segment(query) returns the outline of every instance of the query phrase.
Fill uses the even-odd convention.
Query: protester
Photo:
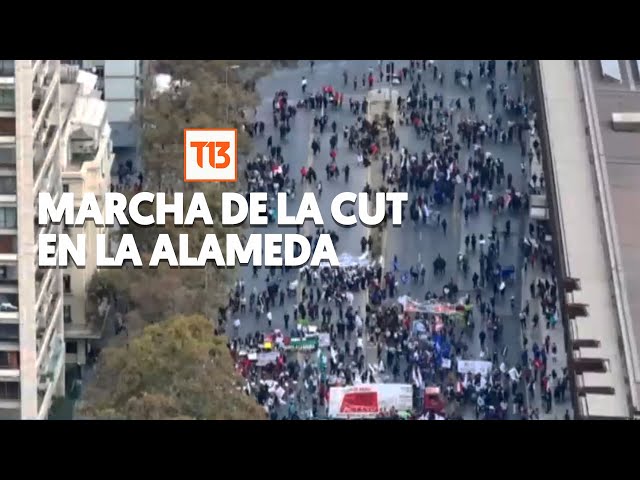
[[[420,60],[403,66],[381,61],[367,73],[343,71],[333,80],[346,90],[351,80],[353,88],[347,99],[349,110],[340,111],[345,94],[330,85],[316,85],[312,74],[302,78],[302,98],[296,105],[311,125],[310,153],[314,160],[301,168],[298,189],[315,192],[319,199],[343,173],[346,184],[363,169],[379,169],[383,180],[380,191],[408,191],[409,201],[403,210],[418,232],[435,231],[445,243],[463,227],[460,252],[451,267],[434,247],[431,268],[419,261],[407,263],[407,252],[396,251],[388,260],[373,257],[374,236],[360,237],[360,245],[343,246],[355,255],[341,255],[341,267],[254,270],[255,285],[247,301],[242,283],[234,285],[223,318],[239,318],[256,333],[240,335],[240,319],[233,322],[230,345],[239,370],[247,380],[247,393],[254,395],[273,419],[327,418],[331,387],[386,383],[412,385],[414,394],[410,413],[391,408],[377,413],[377,417],[429,420],[464,418],[503,419],[538,419],[568,397],[568,372],[557,363],[557,345],[549,338],[540,344],[526,338],[527,328],[555,328],[558,322],[556,281],[540,279],[530,285],[531,296],[518,305],[517,266],[505,264],[505,249],[521,248],[528,269],[539,263],[545,271],[554,272],[553,254],[544,239],[548,232],[540,225],[532,225],[525,240],[513,240],[512,222],[521,220],[529,209],[530,196],[544,189],[544,178],[530,177],[524,160],[535,115],[534,102],[523,90],[513,94],[496,72],[496,61],[479,62],[479,71],[457,69],[449,80],[435,61]],[[268,191],[272,211],[274,194],[284,190],[293,200],[297,188],[283,154],[298,110],[289,105],[286,90],[276,92],[273,102],[273,135],[268,138],[266,153],[257,154],[246,166],[247,191]],[[397,114],[371,118],[367,96],[358,89],[374,88],[397,77],[405,93],[396,99]],[[506,322],[513,322],[523,333],[521,352],[509,352],[503,338]],[[512,145],[519,147],[518,169],[511,171],[499,153]],[[319,228],[315,233],[304,232],[314,246],[321,233],[329,233],[340,249],[339,232]],[[505,81],[514,82],[522,61],[505,62]],[[488,211],[494,221],[491,230],[474,230],[477,219]],[[472,93],[477,83],[486,86],[486,109]],[[460,96],[452,98],[442,93],[446,81],[456,86]],[[423,147],[414,151],[400,143],[409,136]],[[315,168],[326,173],[326,181],[319,180]],[[541,409],[532,406],[532,398],[539,398]],[[272,328],[284,319],[284,330]],[[367,182],[363,191],[374,193]],[[532,313],[539,302],[540,314]]]

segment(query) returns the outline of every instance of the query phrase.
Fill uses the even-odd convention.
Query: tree
[[[94,306],[104,299],[116,300],[128,331],[128,346],[106,348],[101,354],[95,384],[89,387],[86,411],[97,418],[231,418],[264,418],[264,413],[254,400],[241,392],[223,337],[213,337],[213,327],[203,314],[211,320],[217,309],[226,306],[228,291],[222,286],[232,286],[232,271],[225,269],[172,269],[162,263],[158,269],[143,268],[99,271],[93,278],[88,298]],[[248,154],[252,142],[241,128],[244,121],[241,108],[256,106],[257,97],[242,78],[246,69],[255,69],[249,77],[253,79],[265,64],[253,61],[170,61],[155,61],[151,69],[156,73],[168,73],[180,81],[179,89],[152,96],[149,83],[142,114],[144,121],[142,145],[147,190],[163,192],[184,192],[185,205],[189,204],[194,185],[183,183],[183,128],[209,128],[234,126],[239,129],[239,154]],[[160,233],[167,233],[177,249],[179,234],[188,233],[192,252],[197,252],[206,234],[217,234],[223,252],[225,235],[239,230],[220,227],[221,193],[230,185],[211,184],[197,188],[205,194],[214,219],[214,227],[207,227],[200,220],[192,227],[176,226],[170,217],[164,226],[140,227],[133,224],[122,226],[121,233],[133,234],[145,265]],[[143,215],[150,213],[153,207],[145,203],[140,210]],[[228,69],[231,64],[239,64],[242,69]],[[122,335],[117,343],[126,341]]]
[[[226,337],[214,336],[209,322],[201,315],[175,317],[162,323],[145,327],[141,335],[129,342],[128,346],[105,349],[101,354],[95,381],[87,390],[87,406],[82,408],[83,416],[101,419],[179,419],[216,420],[265,419],[266,415],[263,408],[242,389],[244,382],[236,371],[226,344]]]

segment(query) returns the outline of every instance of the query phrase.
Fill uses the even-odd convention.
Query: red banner
[[[363,392],[349,392],[344,395],[340,408],[341,413],[349,414],[356,413],[375,413],[379,412],[378,395],[377,391],[365,391]]]

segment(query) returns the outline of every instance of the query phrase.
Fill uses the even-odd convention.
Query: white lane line
[[[633,75],[631,64],[629,60],[624,60],[623,63],[625,67],[626,73],[629,80],[630,89],[633,91],[636,91],[636,86],[635,81]]]

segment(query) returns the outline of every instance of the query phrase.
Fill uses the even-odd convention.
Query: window
[[[17,312],[19,304],[19,298],[18,294],[0,294],[0,312]],[[15,327],[15,331],[8,331],[12,334],[15,333],[17,339],[17,334],[18,330],[17,325],[0,324],[0,341],[4,341],[2,339],[6,338],[4,335],[6,334],[8,329]]]
[[[10,177],[0,177],[0,194],[7,195],[12,195],[16,194],[17,188],[16,177],[8,176]]]
[[[0,266],[0,282],[13,282],[17,281],[17,268],[9,266]]]
[[[0,368],[11,369],[19,369],[19,352],[12,352],[0,351]]]
[[[17,253],[17,235],[0,235],[0,253],[4,254],[11,253]]]
[[[14,60],[0,60],[0,76],[10,76],[8,77],[14,76],[15,72],[15,65]]]
[[[69,184],[63,184],[62,187],[62,191],[66,193],[67,192],[69,192]]]
[[[20,400],[20,390],[19,386],[20,386],[19,382],[0,382],[0,399],[11,400]]]
[[[72,276],[64,274],[63,277],[64,293],[70,293],[71,291],[71,277]]]
[[[4,165],[15,166],[16,162],[16,156],[15,147],[5,145],[0,145],[0,165]]]
[[[16,119],[11,117],[0,117],[0,135],[11,136],[16,136]]]
[[[0,210],[0,228],[11,229],[15,229],[17,226],[17,212],[16,208],[12,207],[2,207]]]
[[[15,88],[0,88],[0,110],[5,111],[15,111]]]
[[[70,323],[72,322],[71,313],[71,306],[69,305],[64,305],[63,312],[64,318],[64,322],[65,324]]]
[[[69,354],[77,354],[77,348],[78,350],[77,342],[75,341],[67,341],[66,344],[66,353]]]

